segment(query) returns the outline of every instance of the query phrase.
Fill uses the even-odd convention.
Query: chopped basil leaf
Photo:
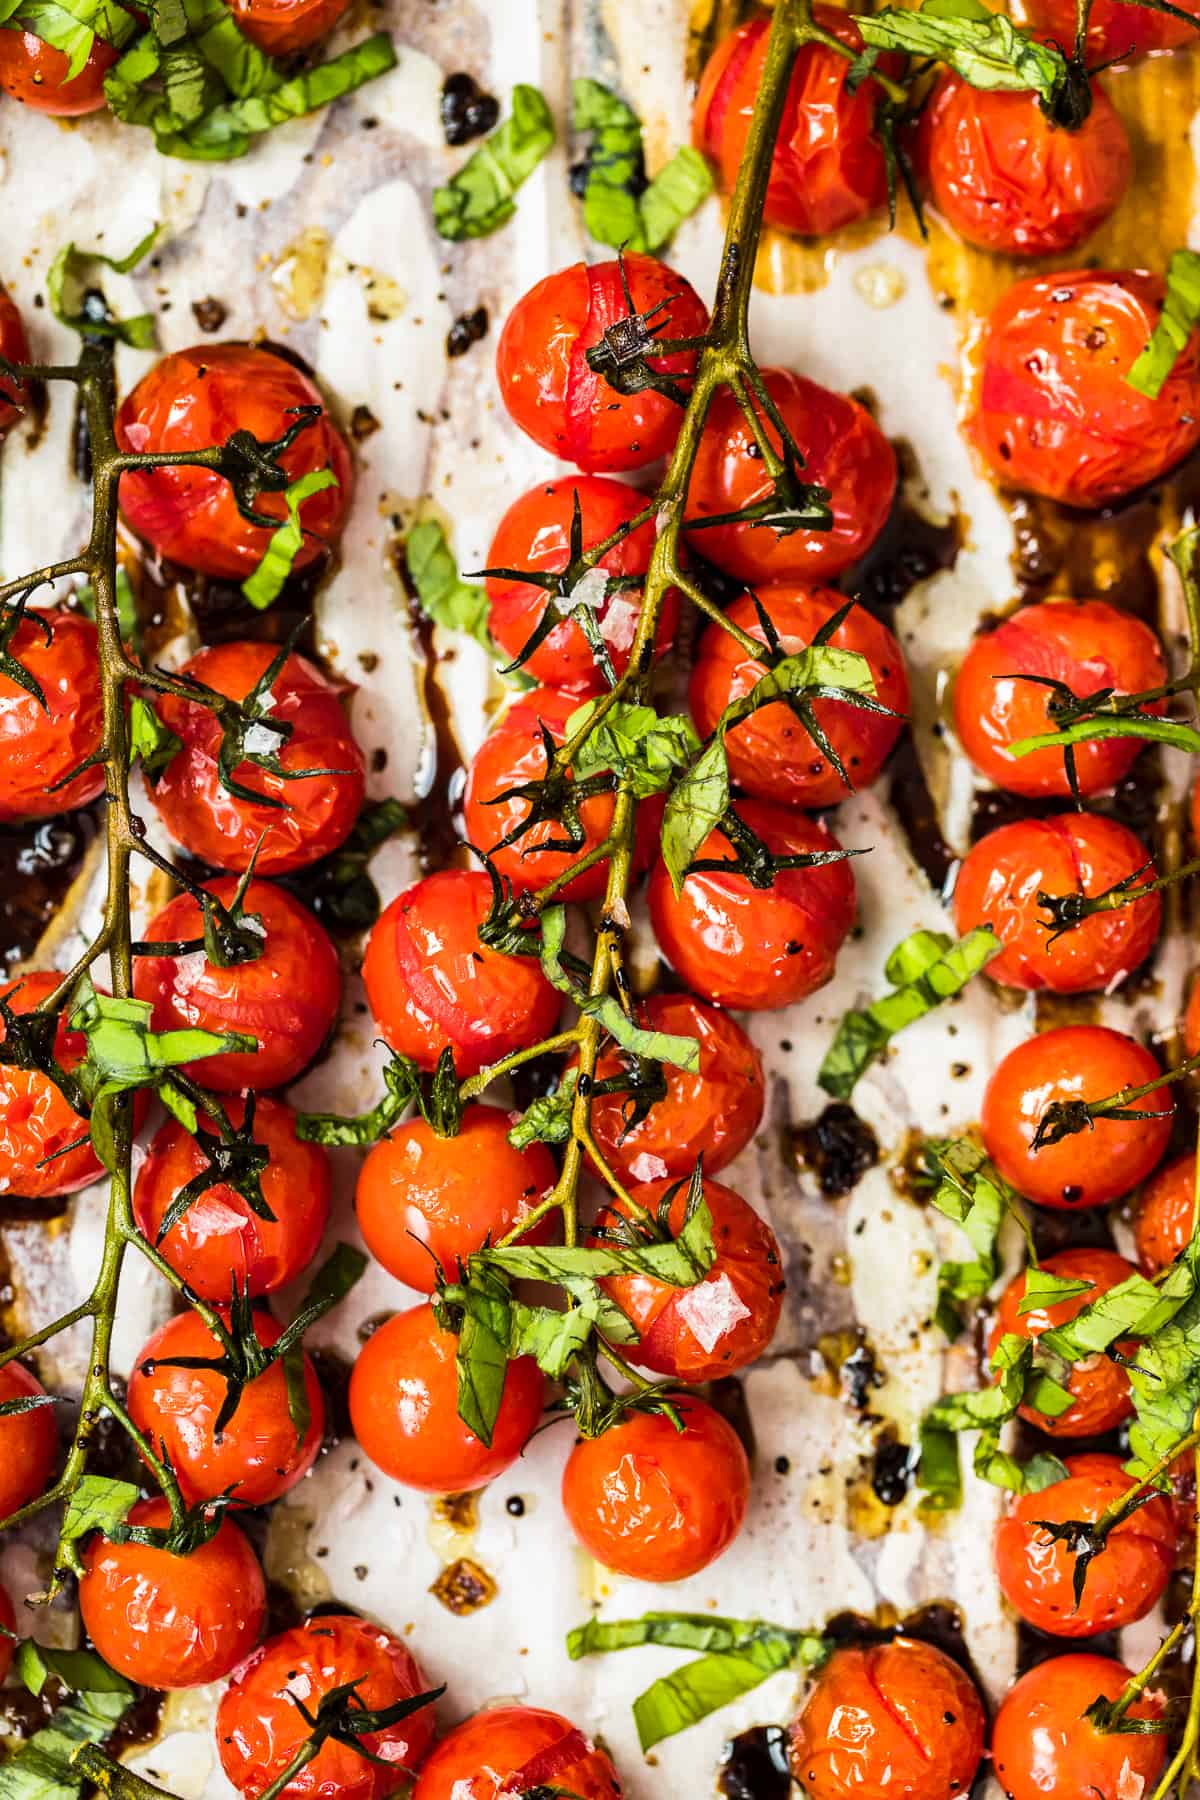
[[[553,146],[555,135],[552,117],[541,93],[533,87],[520,83],[513,88],[511,116],[484,140],[448,184],[433,191],[433,217],[438,234],[452,241],[486,236],[506,223],[515,213],[515,193]]]
[[[1105,1351],[1122,1337],[1151,1338],[1170,1324],[1195,1293],[1197,1285],[1195,1253],[1191,1252],[1176,1262],[1156,1284],[1135,1273],[1081,1308],[1071,1321],[1043,1332],[1040,1341],[1046,1352],[1074,1362]]]
[[[1135,1360],[1127,1369],[1136,1415],[1129,1429],[1130,1460],[1125,1465],[1128,1472],[1141,1479],[1190,1432],[1200,1400],[1200,1292],[1195,1292],[1167,1324],[1160,1328],[1148,1342],[1139,1343]]]
[[[677,151],[652,180],[640,198],[639,207],[647,250],[654,252],[665,246],[681,223],[697,210],[713,189],[713,177],[709,165],[698,151],[688,145]]]
[[[897,50],[924,58],[931,57],[943,62],[971,86],[984,90],[1033,91],[1047,107],[1052,104],[1069,76],[1066,59],[1056,46],[1044,43],[1012,22],[1005,13],[949,13],[945,8],[926,5],[916,12],[887,7],[875,15],[853,15],[866,44],[877,50]]]
[[[956,1338],[964,1326],[958,1303],[982,1298],[996,1279],[1000,1266],[997,1244],[1000,1227],[1015,1198],[1014,1191],[1006,1184],[978,1146],[965,1139],[928,1146],[928,1154],[939,1180],[930,1200],[936,1210],[961,1227],[976,1255],[974,1262],[944,1261],[939,1266],[936,1320],[947,1337]]]
[[[459,575],[456,562],[440,524],[433,520],[424,520],[414,526],[408,535],[405,545],[406,567],[422,611],[436,624],[444,628],[464,632],[474,638],[498,662],[502,656],[488,629],[489,605],[485,587],[464,582]]]
[[[577,1070],[567,1070],[555,1093],[535,1099],[508,1132],[508,1141],[516,1149],[524,1149],[534,1142],[555,1143],[564,1142],[570,1137],[570,1122],[574,1104]]]
[[[140,758],[144,774],[153,787],[183,744],[178,736],[165,726],[152,706],[138,695],[131,701],[129,725],[131,754]]]
[[[472,1269],[482,1265],[516,1279],[544,1281],[560,1284],[578,1279],[596,1280],[620,1274],[642,1274],[676,1287],[692,1287],[702,1280],[715,1261],[711,1214],[702,1199],[675,1238],[635,1245],[552,1247],[517,1245],[480,1251],[472,1260]]]
[[[102,1742],[109,1737],[133,1700],[133,1691],[124,1682],[117,1688],[80,1692],[55,1710],[50,1721],[0,1764],[0,1800],[77,1800],[86,1779],[73,1762],[75,1752],[84,1744]]]
[[[339,485],[338,477],[330,467],[306,473],[290,484],[282,494],[287,514],[286,519],[272,534],[258,566],[242,584],[242,594],[257,610],[265,609],[277,598],[291,572],[296,557],[302,548],[304,533],[300,518],[300,508],[306,500],[318,493]]]
[[[60,1650],[40,1645],[30,1638],[20,1642],[15,1659],[15,1672],[31,1694],[40,1697],[48,1680],[54,1678],[75,1694],[112,1694],[132,1698],[133,1688],[94,1652]]]
[[[153,315],[145,314],[123,321],[98,308],[93,311],[87,308],[85,294],[95,285],[97,264],[120,274],[129,273],[149,252],[159,236],[160,227],[156,225],[125,258],[113,259],[97,251],[81,251],[70,241],[54,257],[46,276],[46,296],[52,312],[60,322],[74,330],[94,335],[113,337],[135,348],[153,348],[156,344],[156,325]]]
[[[999,1448],[999,1433],[1023,1405],[1052,1419],[1060,1416],[1071,1406],[1074,1396],[1040,1364],[1040,1348],[1023,1335],[1008,1333],[1002,1336],[990,1360],[998,1381],[983,1389],[942,1395],[925,1413],[921,1427],[921,1457],[917,1479],[926,1492],[922,1503],[926,1510],[950,1510],[961,1502],[961,1482],[955,1433],[974,1430],[979,1432],[974,1459],[975,1473],[996,1484],[1027,1492],[1027,1483],[1045,1485],[1050,1464],[1038,1459],[1025,1469]]]
[[[616,999],[610,995],[596,997],[585,994],[564,968],[561,961],[566,925],[566,914],[563,906],[553,906],[543,911],[541,959],[543,971],[554,986],[572,999],[581,1011],[596,1018],[617,1044],[631,1053],[645,1059],[670,1063],[696,1073],[700,1065],[699,1041],[690,1037],[649,1030],[638,1026],[627,1016]]]
[[[712,831],[718,827],[728,808],[730,799],[730,780],[727,755],[722,733],[716,735],[669,794],[663,817],[661,836],[663,858],[676,893],[680,892],[687,870]]]
[[[712,190],[713,178],[706,160],[691,146],[679,149],[648,185],[645,176],[641,123],[626,101],[599,83],[585,78],[573,83],[573,129],[594,134],[583,165],[583,212],[585,228],[594,241],[633,252],[654,252],[665,246],[683,220],[693,213]]]
[[[578,779],[611,770],[625,782],[637,798],[644,799],[669,787],[676,772],[685,767],[701,746],[691,720],[683,715],[660,715],[653,707],[619,702],[611,707],[575,754],[571,768]],[[585,702],[568,718],[566,737],[571,738],[587,724],[600,702],[594,699]]]
[[[1032,1268],[1026,1271],[1024,1294],[1018,1305],[1017,1311],[1019,1316],[1087,1294],[1094,1288],[1094,1282],[1072,1280],[1039,1268]]]
[[[1189,341],[1200,316],[1200,253],[1182,248],[1173,253],[1168,268],[1165,300],[1159,320],[1149,341],[1127,373],[1126,382],[1151,400],[1157,398]]]
[[[116,0],[0,0],[0,25],[25,29],[66,56],[68,64],[64,80],[73,80],[83,71],[97,38],[119,49],[137,32],[137,20]]]

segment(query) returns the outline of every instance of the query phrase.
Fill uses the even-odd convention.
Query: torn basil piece
[[[137,21],[129,11],[115,0],[0,0],[0,25],[27,30],[66,56],[68,65],[64,80],[73,80],[82,73],[97,39],[119,49],[133,38],[138,28]]]
[[[886,6],[880,13],[854,16],[866,44],[876,50],[894,50],[943,62],[971,86],[988,91],[1031,91],[1049,108],[1068,79],[1067,61],[1060,48],[1045,43],[1011,21],[1007,14],[927,5],[914,12]]]
[[[267,608],[280,594],[303,544],[304,532],[300,517],[300,509],[305,501],[318,493],[339,485],[338,477],[331,468],[309,471],[288,485],[282,495],[288,516],[272,534],[258,566],[242,584],[242,594],[258,611]]]
[[[1134,362],[1125,379],[1137,391],[1151,399],[1157,398],[1189,341],[1193,330],[1200,319],[1200,254],[1186,248],[1173,253],[1167,270],[1166,291],[1162,312],[1149,342]]]
[[[481,143],[448,184],[433,191],[433,218],[439,235],[453,242],[488,235],[506,223],[516,212],[515,194],[554,145],[554,124],[543,95],[534,87],[518,83],[513,90],[511,115]]]

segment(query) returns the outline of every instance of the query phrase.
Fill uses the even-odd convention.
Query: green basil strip
[[[1039,1341],[1043,1350],[1071,1362],[1102,1353],[1122,1337],[1151,1338],[1167,1326],[1194,1296],[1197,1285],[1196,1254],[1195,1249],[1176,1262],[1156,1284],[1135,1273],[1081,1308],[1072,1320],[1044,1332]]]
[[[1020,757],[1041,749],[1062,749],[1083,743],[1123,737],[1132,737],[1165,744],[1191,754],[1200,752],[1200,730],[1179,721],[1143,715],[1118,716],[1085,718],[1061,729],[1037,734],[1017,741],[1008,747],[1011,755]]]
[[[64,54],[69,61],[65,79],[74,79],[83,71],[97,37],[116,48],[121,48],[135,36],[139,25],[133,15],[115,0],[3,0],[0,4],[0,23],[25,29]]]
[[[264,610],[278,597],[292,570],[295,560],[303,545],[304,535],[299,508],[312,496],[339,485],[338,477],[330,467],[306,473],[290,484],[282,494],[288,517],[272,534],[258,566],[242,584],[242,594],[258,610]]]
[[[139,696],[135,696],[130,705],[129,729],[131,754],[140,758],[146,778],[153,787],[182,745],[181,739],[163,724],[154,708]]]
[[[1130,1459],[1125,1466],[1128,1472],[1141,1479],[1192,1429],[1193,1419],[1200,1402],[1200,1293],[1193,1293],[1172,1319],[1144,1343],[1139,1344],[1134,1362],[1127,1371],[1136,1414],[1129,1430]]]
[[[620,702],[612,705],[573,757],[573,774],[580,779],[609,770],[617,774],[639,800],[667,789],[678,771],[687,766],[701,746],[691,719],[683,715],[661,716],[653,707]],[[565,728],[568,740],[584,729],[600,703],[589,699],[571,715]]]
[[[593,241],[632,252],[648,250],[638,200],[644,181],[642,133],[639,118],[620,97],[596,81],[578,78],[573,84],[573,129],[594,134],[586,159],[586,179],[582,199],[585,228]]]
[[[1032,91],[1045,103],[1050,105],[1069,76],[1065,56],[1056,46],[1044,44],[1001,13],[982,16],[945,13],[928,5],[916,12],[889,7],[874,15],[852,15],[866,44],[877,50],[896,50],[923,58],[934,58],[946,64],[968,84],[981,90]]]
[[[1148,343],[1134,362],[1125,378],[1130,385],[1148,398],[1157,398],[1189,341],[1193,330],[1200,318],[1200,254],[1187,248],[1173,252],[1168,268],[1165,300],[1160,318]]]
[[[0,1800],[77,1800],[84,1784],[84,1775],[74,1767],[72,1758],[81,1745],[101,1743],[109,1737],[133,1700],[133,1690],[123,1682],[117,1687],[79,1692],[55,1710],[50,1721],[0,1764]]]
[[[83,313],[84,292],[95,284],[98,267],[107,268],[118,274],[127,274],[141,262],[157,241],[161,228],[157,223],[126,257],[115,259],[96,251],[82,251],[69,241],[57,252],[46,274],[46,295],[53,315],[63,324],[76,331],[115,338],[135,348],[153,348],[156,344],[156,324],[152,314],[144,314],[125,321],[114,318],[94,321]]]
[[[967,1139],[929,1146],[941,1178],[930,1199],[935,1209],[960,1227],[975,1253],[975,1261],[944,1261],[939,1265],[936,1320],[947,1337],[954,1339],[961,1333],[963,1322],[958,1303],[983,1298],[999,1273],[998,1238],[1000,1228],[1015,1196],[979,1148]]]
[[[561,957],[565,937],[566,915],[563,906],[553,906],[543,911],[541,960],[544,973],[557,989],[572,998],[581,1011],[596,1018],[619,1046],[640,1057],[672,1064],[696,1073],[701,1065],[699,1040],[685,1036],[648,1030],[632,1023],[613,995],[597,997],[584,994],[562,966]]]
[[[553,120],[545,100],[537,88],[519,83],[513,89],[511,115],[484,140],[448,184],[434,190],[432,202],[435,227],[441,236],[452,241],[488,235],[506,223],[515,213],[515,193],[552,148],[555,138]]]
[[[574,1103],[577,1071],[573,1069],[567,1071],[555,1092],[535,1099],[508,1132],[508,1141],[515,1149],[524,1149],[534,1142],[553,1143],[565,1142],[570,1137],[571,1119]]]
[[[1090,1281],[1078,1281],[1059,1276],[1040,1268],[1031,1268],[1026,1271],[1024,1294],[1017,1307],[1018,1316],[1023,1316],[1034,1311],[1085,1295],[1094,1289],[1095,1284]]]
[[[561,1285],[580,1278],[593,1281],[621,1274],[642,1274],[676,1287],[691,1287],[700,1282],[712,1267],[716,1256],[710,1213],[702,1200],[676,1238],[639,1245],[549,1247],[517,1245],[481,1251],[471,1260],[471,1269],[481,1266],[515,1279],[546,1281]]]
[[[462,581],[441,525],[433,520],[424,520],[413,526],[408,535],[404,546],[407,571],[422,611],[439,627],[463,632],[475,639],[496,662],[501,661],[501,654],[489,631],[489,605],[486,588]]]
[[[714,188],[712,171],[703,156],[692,147],[686,146],[679,149],[652,180],[640,198],[639,207],[647,250],[654,252],[665,246],[683,221],[697,210]]]

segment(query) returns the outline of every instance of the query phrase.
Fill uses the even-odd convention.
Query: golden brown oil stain
[[[495,1599],[498,1589],[495,1579],[474,1559],[462,1556],[443,1569],[428,1590],[449,1611],[457,1616],[466,1616],[487,1606]]]

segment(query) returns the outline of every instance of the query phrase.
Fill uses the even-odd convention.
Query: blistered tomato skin
[[[931,1644],[899,1636],[888,1644],[836,1650],[819,1673],[792,1730],[789,1752],[791,1771],[810,1800],[862,1800],[867,1794],[885,1800],[966,1800],[983,1752],[984,1711],[975,1685],[960,1667]]]
[[[1136,1273],[1132,1265],[1114,1251],[1097,1247],[1080,1247],[1044,1259],[1041,1266],[1049,1275],[1093,1284],[1089,1292],[1021,1313],[1020,1308],[1026,1292],[1026,1272],[1019,1273],[1004,1291],[987,1344],[990,1358],[1004,1334],[1017,1334],[1036,1341],[1048,1329],[1065,1325],[1075,1318],[1081,1308]],[[1104,1356],[1089,1357],[1072,1368],[1068,1384],[1074,1403],[1055,1419],[1022,1406],[1020,1415],[1052,1437],[1067,1438],[1099,1435],[1114,1429],[1133,1413],[1127,1371]],[[1117,1347],[1128,1354],[1136,1348],[1129,1340]]]
[[[365,1710],[378,1712],[429,1691],[432,1685],[405,1644],[385,1629],[355,1616],[321,1613],[268,1640],[237,1669],[216,1711],[216,1738],[223,1771],[238,1792],[253,1800],[280,1776],[304,1743],[311,1730],[295,1701],[315,1713],[324,1694],[351,1683]],[[383,1800],[406,1786],[427,1753],[436,1728],[432,1702],[382,1730],[362,1735],[361,1742],[369,1757],[352,1746],[328,1739],[313,1759],[287,1782],[280,1800]]]
[[[362,970],[372,1013],[390,1047],[432,1071],[443,1048],[452,1047],[456,1071],[463,1079],[515,1050],[535,1044],[554,1031],[561,1000],[534,960],[503,955],[478,942],[478,928],[487,916],[493,895],[485,872],[447,870],[425,878],[389,903],[370,934]]]
[[[53,1406],[43,1405],[25,1411],[0,1416],[0,1521],[5,1520],[46,1489],[58,1454],[58,1440]],[[45,1391],[35,1376],[20,1363],[12,1361],[0,1368],[0,1403],[41,1397]]]
[[[77,1144],[88,1132],[88,1122],[76,1112],[62,1091],[40,1070],[0,1064],[0,1192],[29,1199],[57,1197],[78,1191],[102,1175],[102,1166],[89,1141]],[[28,1014],[53,993],[62,978],[56,973],[38,970],[0,985],[0,994],[14,1014]],[[69,1075],[84,1058],[87,1043],[82,1033],[67,1030],[66,1011],[60,1011],[55,1030],[54,1055],[61,1069]],[[7,1033],[0,1020],[0,1043]]]
[[[995,1776],[1008,1800],[1096,1800],[1096,1796],[1150,1795],[1166,1760],[1169,1739],[1157,1733],[1104,1733],[1083,1715],[1097,1698],[1116,1700],[1134,1673],[1109,1657],[1080,1653],[1051,1658],[1036,1665],[1016,1682],[996,1714],[992,1735],[992,1759]],[[1129,1718],[1159,1719],[1164,1711],[1162,1694],[1152,1688],[1129,1707]]]
[[[1095,0],[1089,12],[1086,45],[1089,69],[1111,61],[1127,62],[1146,54],[1188,46],[1195,42],[1195,28],[1168,15],[1116,0]],[[1068,50],[1073,43],[1076,31],[1074,0],[1032,0],[1026,10],[1035,29],[1052,36]],[[1180,0],[1181,10],[1197,16],[1196,0]]]
[[[1002,789],[1034,798],[1071,795],[1063,751],[1048,746],[1014,758],[1009,752],[1014,743],[1055,729],[1047,707],[1052,692],[1040,683],[1047,678],[1061,683],[1077,698],[1110,688],[1118,695],[1145,692],[1164,683],[1167,669],[1158,639],[1142,621],[1099,600],[1049,601],[1020,609],[994,630],[975,637],[958,671],[953,696],[955,730],[966,754],[980,772]],[[1076,745],[1074,754],[1080,794],[1087,797],[1111,788],[1130,770],[1142,747],[1137,739],[1114,739]],[[1157,715],[1165,710],[1164,700],[1146,705],[1145,711]]]
[[[68,80],[69,60],[66,54],[37,36],[33,31],[6,28],[0,36],[0,90],[36,111],[56,117],[75,117],[102,110],[107,104],[103,85],[106,74],[118,58],[118,52],[97,35],[81,73]]]
[[[621,1800],[622,1786],[610,1759],[566,1718],[541,1708],[492,1706],[455,1728],[439,1743],[423,1765],[411,1800],[498,1800],[504,1796],[535,1792],[564,1792],[585,1800]]]
[[[293,728],[285,743],[272,736],[269,745],[285,771],[321,770],[312,776],[280,776],[249,761],[237,765],[232,774],[239,785],[266,797],[266,805],[230,795],[217,778],[222,731],[210,708],[165,694],[156,701],[160,719],[183,743],[148,793],[172,837],[192,854],[223,869],[244,872],[257,848],[256,873],[275,875],[305,867],[339,847],[354,826],[365,792],[365,768],[336,689],[308,659],[292,652],[270,686],[274,701],[268,717]],[[190,659],[182,671],[231,699],[244,701],[279,652],[273,644],[235,641],[206,648]]]
[[[902,728],[911,697],[903,654],[892,632],[857,604],[827,642],[834,648],[858,653],[867,659],[875,685],[875,699],[897,716],[890,718],[838,700],[815,700],[812,710],[856,790],[875,781]],[[785,703],[778,702],[761,708],[725,735],[731,775],[745,790],[761,798],[805,808],[832,806],[847,797],[847,785]],[[767,642],[754,600],[771,620],[786,656],[805,650],[846,600],[834,590],[781,585],[758,587],[755,595],[743,594],[727,610],[727,617],[758,642]],[[722,626],[713,623],[702,637],[689,688],[689,706],[700,735],[708,738],[729,703],[747,695],[766,671]]]
[[[630,315],[617,260],[592,264],[576,263],[544,278],[526,293],[509,314],[497,346],[497,374],[504,404],[515,423],[541,447],[591,473],[639,470],[666,454],[674,444],[682,414],[676,402],[650,388],[634,395],[621,395],[587,365],[586,352],[600,343],[607,329]],[[668,321],[663,335],[675,340],[702,336],[708,328],[708,310],[685,278],[652,257],[631,253],[624,256],[624,268],[635,313],[654,313],[653,326]],[[647,358],[653,371],[685,379],[695,367],[696,351]]]
[[[231,0],[231,11],[243,35],[268,55],[275,57],[287,56],[311,46],[328,36],[348,10],[350,0]]]
[[[22,317],[16,304],[7,290],[0,283],[0,355],[11,363],[26,364],[31,361],[31,353]],[[25,384],[4,378],[0,383],[0,437],[7,433],[16,422],[28,402],[29,396]]]
[[[320,391],[300,369],[269,350],[242,344],[211,344],[174,352],[154,366],[122,403],[115,422],[119,448],[137,453],[191,451],[223,443],[236,431],[248,431],[264,443],[280,438],[294,422],[293,408],[324,405]],[[126,522],[157,554],[204,574],[229,580],[245,580],[259,564],[275,528],[250,523],[239,513],[230,484],[216,472],[189,466],[128,471],[121,478],[120,501]],[[293,566],[301,569],[339,540],[352,497],[353,473],[348,445],[326,413],[302,432],[279,459],[291,481],[329,467],[338,482],[302,502],[299,516],[306,534]],[[262,493],[254,508],[283,522],[287,513],[282,494]]]
[[[632,1412],[598,1438],[578,1440],[565,1465],[562,1487],[563,1509],[576,1536],[602,1567],[644,1581],[667,1584],[699,1573],[726,1550],[741,1529],[750,1493],[750,1467],[737,1433],[714,1409],[701,1401],[682,1397],[677,1402],[682,1432],[665,1415]]]
[[[1081,271],[1033,277],[1012,285],[992,310],[982,344],[982,372],[977,406],[968,433],[1003,487],[1043,495],[1080,509],[1094,510],[1127,495],[1169,471],[1200,442],[1200,343],[1194,331],[1156,399],[1143,395],[1125,379],[1158,324],[1166,288],[1161,277],[1142,271]]]
[[[887,522],[896,490],[897,466],[893,448],[871,416],[858,402],[785,369],[763,369],[765,386],[805,459],[803,479],[829,489],[833,528],[823,531],[801,529],[784,536],[754,523],[737,523],[701,528],[703,518],[737,511],[770,496],[772,489],[752,431],[730,390],[722,388],[713,400],[703,432],[688,492],[688,523],[693,548],[730,574],[750,584],[798,582],[812,584],[832,579],[864,556]],[[767,437],[779,449],[777,431],[764,420]]]
[[[1161,897],[1155,892],[1110,911],[1095,913],[1057,935],[1047,928],[1052,915],[1038,902],[1040,892],[1057,898],[1100,895],[1143,872],[1142,881],[1151,882],[1157,874],[1149,851],[1133,833],[1112,819],[1078,811],[1044,819],[1023,819],[995,829],[976,843],[962,864],[953,896],[959,935],[989,924],[1006,946],[987,966],[988,977],[1003,986],[1062,994],[1112,989],[1143,962],[1157,941],[1161,919]]]
[[[85,616],[57,609],[27,614],[8,642],[8,652],[39,685],[46,704],[6,675],[0,673],[0,823],[50,817],[91,802],[104,788],[104,768],[95,765],[65,781],[80,764],[100,749],[102,734],[101,700],[96,627]]]
[[[980,1124],[986,1150],[1004,1178],[1030,1201],[1053,1208],[1086,1209],[1120,1198],[1148,1175],[1163,1155],[1170,1133],[1174,1104],[1170,1088],[1156,1088],[1136,1102],[1137,1110],[1162,1116],[1125,1120],[1097,1116],[1092,1126],[1034,1150],[1032,1141],[1049,1106],[1055,1102],[1093,1102],[1153,1081],[1161,1072],[1152,1054],[1126,1035],[1102,1026],[1067,1026],[1026,1039],[1000,1062],[985,1091]]]
[[[1144,1276],[1153,1277],[1168,1267],[1182,1251],[1190,1240],[1196,1205],[1196,1159],[1194,1154],[1187,1154],[1171,1161],[1157,1170],[1142,1190],[1134,1216],[1134,1233],[1139,1267]]]

